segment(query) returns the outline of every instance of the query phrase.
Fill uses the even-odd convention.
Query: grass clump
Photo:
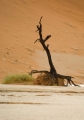
[[[2,83],[5,84],[33,84],[33,80],[34,80],[31,75],[27,74],[13,74],[6,76],[3,81]]]

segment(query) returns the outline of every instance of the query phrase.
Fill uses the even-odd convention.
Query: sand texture
[[[32,70],[30,69],[45,70],[49,70],[49,66],[45,52],[39,42],[35,43],[34,45],[34,41],[39,38],[38,33],[34,32],[36,31],[36,26],[38,23],[41,16],[43,16],[42,22],[43,26],[43,35],[44,39],[49,33],[52,37],[46,42],[51,46],[49,46],[52,56],[53,62],[55,66],[58,73],[75,77],[74,81],[81,84],[84,84],[84,0],[53,0],[1,0],[0,3],[0,83],[6,75],[13,73],[26,73],[30,71]]]
[[[79,120],[84,119],[84,87],[67,87],[45,86],[39,86],[17,85],[0,85],[0,120],[52,120]]]

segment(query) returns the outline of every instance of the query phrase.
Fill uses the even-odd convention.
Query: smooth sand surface
[[[47,86],[37,86],[19,85],[0,85],[0,120],[52,120],[79,120],[84,119],[84,87],[65,87]]]
[[[34,41],[39,38],[39,37],[38,33],[34,32],[36,31],[36,25],[38,25],[40,17],[43,16],[42,22],[43,28],[43,38],[50,34],[51,38],[45,43],[50,45],[49,46],[52,56],[52,60],[54,61],[54,65],[58,73],[75,77],[74,81],[79,83],[79,84],[83,83],[84,85],[84,0],[32,0],[1,0],[0,3],[0,82],[2,81],[5,76],[10,74],[17,73],[26,73],[34,69],[40,70],[44,69],[49,70],[49,65],[47,60],[47,56],[45,56],[45,52],[39,42],[35,43],[34,45]]]

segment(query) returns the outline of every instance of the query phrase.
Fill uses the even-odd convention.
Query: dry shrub
[[[64,81],[64,79],[60,78],[58,78],[58,86],[65,86]]]
[[[58,82],[58,86],[64,86],[64,79],[60,79],[59,77],[56,81],[56,78],[52,78],[51,74],[45,73],[41,74],[40,73],[34,81],[34,85],[53,85],[57,86],[57,82]]]
[[[7,75],[4,79],[2,83],[5,84],[33,84],[34,77],[33,79],[32,76],[28,74],[9,74],[11,75]]]

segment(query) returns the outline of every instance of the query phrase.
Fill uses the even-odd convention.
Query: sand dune
[[[39,43],[34,44],[34,42],[38,37],[39,39],[38,33],[35,32],[36,28],[36,26],[38,23],[41,16],[43,16],[42,25],[43,23],[43,36],[45,39],[46,35],[51,34],[52,36],[50,40],[47,42],[50,44],[50,48],[53,60],[57,70],[59,73],[67,75],[71,75],[75,77],[75,81],[80,83],[84,83],[84,62],[83,64],[84,58],[84,1],[82,0],[52,0],[22,0],[1,0],[0,3],[0,55],[0,82],[7,75],[11,73],[26,73],[32,69],[49,69],[49,66],[47,62],[47,58],[43,49]],[[45,65],[46,62],[46,67]]]

